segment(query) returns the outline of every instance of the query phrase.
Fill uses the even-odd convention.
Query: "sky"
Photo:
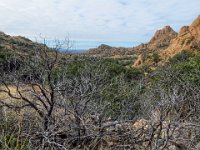
[[[41,35],[48,38],[55,38],[62,39],[66,38],[79,41],[95,41],[124,42],[145,43],[152,37],[155,31],[169,24],[175,31],[179,31],[180,27],[184,25],[189,25],[200,13],[200,0],[0,0],[0,31],[13,35],[20,35],[32,38]]]

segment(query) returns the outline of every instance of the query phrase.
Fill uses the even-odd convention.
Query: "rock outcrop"
[[[165,27],[155,32],[154,36],[151,39],[148,43],[144,44],[142,44],[134,48],[134,49],[138,51],[139,49],[139,51],[143,49],[145,49],[149,51],[156,51],[165,49],[169,46],[171,41],[175,38],[176,38],[178,34],[169,26],[165,26]]]
[[[176,38],[178,34],[169,26],[165,26],[165,27],[155,32],[154,36],[151,39],[148,43],[139,45],[140,46],[135,47],[135,50],[140,52],[141,53],[138,57],[133,65],[133,67],[138,67],[143,65],[147,61],[151,63],[152,62],[145,58],[146,57],[152,53],[156,52],[159,53],[167,48],[168,48],[171,43],[172,40]]]
[[[155,64],[150,56],[152,56],[152,53],[156,52],[159,56],[160,61],[155,63],[165,62],[170,58],[174,56],[184,50],[184,51],[188,51],[195,52],[196,50],[200,50],[200,14],[193,22],[190,26],[183,26],[178,34],[169,26],[167,26],[162,29],[157,31],[151,40],[146,44],[139,45],[139,46],[134,49],[138,51],[141,53],[136,60],[133,66],[135,67],[139,67],[143,65],[148,63],[148,65],[150,65]],[[145,56],[141,54],[143,54],[143,53],[145,49]],[[150,58],[145,58],[143,57],[147,56]]]
[[[162,59],[166,60],[171,57],[172,57],[178,53],[179,53],[184,50],[189,51],[193,51],[199,49],[200,49],[200,14],[193,22],[190,26],[184,26],[181,28],[179,33],[177,37],[175,38],[167,49],[161,53],[161,55]]]
[[[193,52],[197,50],[200,50],[200,14],[193,22],[190,26],[184,26],[181,28],[179,33],[175,32],[170,26],[165,26],[165,27],[161,29],[156,31],[154,35],[150,40],[148,43],[138,45],[138,46],[131,48],[113,47],[103,44],[96,48],[92,49],[89,50],[88,53],[93,55],[110,56],[134,54],[136,58],[134,62],[133,67],[139,67],[145,65],[156,66],[165,62],[170,58],[174,56],[184,50]]]
[[[172,40],[176,37],[177,37],[178,34],[169,26],[166,26],[162,29],[157,31],[153,37],[148,44],[148,48],[151,49],[164,49],[170,45],[171,40]]]
[[[142,65],[144,62],[144,58],[141,53],[136,60],[133,65],[133,67],[137,67]]]

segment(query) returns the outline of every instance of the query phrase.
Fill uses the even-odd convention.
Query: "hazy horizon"
[[[94,48],[96,48],[102,44],[104,44],[114,47],[120,47],[131,48],[136,46],[140,44],[142,43],[140,43],[129,41],[130,42],[122,41],[123,42],[115,41],[103,41],[87,40],[70,40],[69,38],[69,41],[59,40],[62,46],[62,42],[63,44],[62,49],[68,49],[66,48],[70,47],[69,50],[76,51],[76,50],[79,51],[84,51]],[[50,47],[55,47],[56,43],[56,40],[44,39],[46,40],[46,44]],[[36,42],[44,43],[43,42],[42,40],[37,40],[37,41],[34,39],[30,39]]]

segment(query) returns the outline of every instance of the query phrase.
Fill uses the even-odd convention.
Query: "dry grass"
[[[27,86],[21,86],[17,88],[17,86],[13,85],[8,85],[7,87],[2,85],[0,87],[0,101],[4,102],[5,103],[19,104],[23,101],[19,100],[21,99],[20,96],[19,92],[24,96],[28,98],[30,98],[33,93],[37,92],[37,88],[36,90],[30,86],[26,85]],[[17,98],[12,98],[12,96],[15,97]]]
[[[0,86],[0,91],[1,91],[3,92],[0,92],[0,100],[5,100],[10,99],[10,95],[9,97],[8,93],[4,92],[3,91],[7,91],[10,90],[10,93],[15,96],[20,96],[17,94],[17,90],[16,86],[14,86],[10,85],[10,87],[9,85],[7,89],[5,86]]]

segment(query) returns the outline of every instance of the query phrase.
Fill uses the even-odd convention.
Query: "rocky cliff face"
[[[178,34],[169,26],[165,26],[165,27],[161,29],[156,31],[154,35],[148,43],[139,45],[140,46],[135,47],[135,50],[139,51],[143,49],[145,49],[149,51],[156,51],[165,49],[169,46],[171,41],[175,38],[176,38]]]
[[[154,52],[156,52],[160,57],[160,62],[164,62],[168,60],[170,58],[184,50],[193,52],[197,50],[200,50],[200,14],[193,22],[190,26],[183,26],[178,34],[169,26],[167,26],[162,29],[157,31],[151,40],[146,44],[141,45],[135,48],[143,53],[142,52],[145,48],[145,53],[146,55],[150,55]],[[152,64],[151,58],[149,59],[145,59],[143,55],[141,54],[135,62],[133,66],[135,67],[139,67],[148,62],[148,63]]]
[[[176,38],[178,34],[169,26],[165,26],[163,29],[156,31],[155,35],[153,37],[148,44],[148,48],[151,49],[164,49],[169,46],[171,41],[175,38]]]
[[[140,52],[141,53],[138,57],[138,58],[133,65],[133,67],[137,67],[141,66],[148,61],[148,62],[152,62],[148,60],[144,57],[147,57],[153,53],[157,52],[158,53],[159,53],[169,47],[169,46],[173,40],[174,39],[177,37],[178,33],[177,33],[169,26],[165,26],[165,27],[161,29],[156,31],[154,35],[148,43],[139,45],[140,46],[135,47],[135,50]]]
[[[190,26],[183,26],[180,30],[177,37],[175,38],[167,49],[161,53],[162,58],[165,60],[166,60],[170,57],[172,57],[178,53],[184,50],[188,51],[192,51],[200,49],[200,14],[193,22]]]

